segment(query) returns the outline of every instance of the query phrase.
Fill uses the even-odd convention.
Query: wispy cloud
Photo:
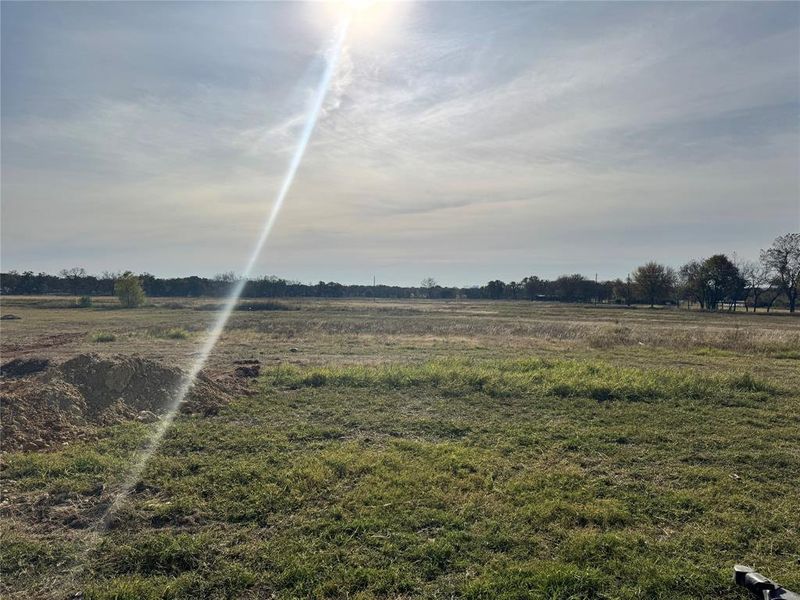
[[[610,276],[625,273],[633,261],[652,257],[671,262],[719,250],[751,254],[800,218],[798,105],[800,84],[800,18],[794,6],[779,4],[600,4],[584,5],[451,3],[410,5],[407,20],[385,26],[388,34],[350,40],[312,143],[261,269],[296,278],[348,279],[367,270],[402,283],[428,275],[456,283],[595,268]],[[164,273],[210,273],[237,268],[274,193],[323,62],[319,53],[331,31],[308,24],[314,14],[296,5],[153,5],[146,11],[135,5],[8,5],[3,5],[3,268],[62,268],[67,261],[94,269],[132,268]]]

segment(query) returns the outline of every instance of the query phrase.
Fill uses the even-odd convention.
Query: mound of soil
[[[245,378],[254,378],[259,376],[260,372],[260,361],[256,359],[251,359],[247,360],[240,360],[234,361],[235,368],[234,371],[235,376]]]
[[[184,384],[186,375],[179,369],[137,356],[124,356],[102,357],[92,354],[81,354],[53,368],[41,368],[36,376],[23,379],[11,379],[4,377],[0,386],[0,422],[2,426],[2,450],[39,449],[77,437],[93,425],[104,425],[135,418],[144,413],[160,414],[166,412]],[[181,412],[213,415],[230,399],[229,392],[202,372],[195,381],[181,407]],[[28,359],[29,363],[41,359]],[[3,376],[7,368],[3,365]]]
[[[102,358],[93,354],[82,354],[61,364],[56,376],[76,387],[86,399],[88,413],[93,416],[101,413],[118,401],[138,411],[147,410],[157,413],[167,409],[185,383],[185,375],[180,369],[169,367],[155,361],[136,356],[119,355],[109,358]],[[194,383],[182,408],[182,412],[202,412],[212,406],[219,407],[226,399],[225,391],[202,373]]]
[[[53,444],[61,443],[81,436],[80,425],[84,423],[85,401],[77,389],[61,380],[34,384],[30,382],[18,382],[13,386],[4,385],[0,394],[0,415],[2,430],[2,447],[3,451],[16,450],[42,450]]]

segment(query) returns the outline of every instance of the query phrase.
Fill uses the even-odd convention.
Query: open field
[[[286,300],[275,310],[237,310],[209,363],[209,373],[229,374],[238,360],[258,359],[262,375],[214,414],[180,416],[129,501],[96,546],[87,545],[91,525],[107,504],[153,425],[133,421],[91,426],[91,435],[40,451],[5,452],[2,459],[2,596],[14,598],[67,598],[81,590],[86,598],[621,598],[747,598],[729,582],[733,562],[749,563],[791,589],[800,589],[800,321],[789,315],[725,314],[508,302]],[[118,310],[109,298],[90,309],[65,308],[65,298],[3,298],[3,312],[21,319],[2,322],[2,359],[41,357],[58,363],[81,353],[136,354],[173,366],[187,366],[213,316],[214,300],[156,299],[146,309]]]

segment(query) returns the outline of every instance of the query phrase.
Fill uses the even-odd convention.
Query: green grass
[[[89,336],[90,341],[97,343],[103,343],[116,341],[117,338],[115,334],[108,332],[95,332]]]
[[[182,328],[176,327],[172,327],[168,328],[155,328],[150,330],[150,335],[156,338],[175,340],[183,340],[187,339],[191,336],[188,331]]]
[[[294,365],[281,366],[268,373],[271,383],[286,387],[338,387],[392,389],[430,387],[445,395],[460,396],[467,393],[480,392],[494,398],[520,396],[554,396],[572,398],[590,398],[600,401],[653,401],[678,398],[726,403],[764,400],[778,391],[774,386],[745,372],[721,375],[703,375],[684,369],[644,369],[620,367],[596,361],[557,361],[535,358],[520,360],[471,361],[442,360],[410,365],[353,366],[323,367],[302,370]]]
[[[445,359],[416,363],[319,367],[280,366],[266,371],[258,394],[235,401],[214,418],[179,418],[113,527],[91,553],[83,579],[73,585],[89,598],[443,598],[642,599],[747,598],[729,582],[733,562],[750,563],[791,588],[800,588],[797,437],[800,404],[793,394],[742,369],[722,373],[672,368],[619,367],[602,361],[524,359],[479,361]],[[133,450],[141,445],[148,427],[134,423],[105,430],[104,438],[44,454],[10,454],[3,475],[16,495],[48,499],[37,508],[47,526],[18,527],[0,550],[0,564],[19,576],[5,583],[34,597],[52,594],[47,582],[80,551],[77,543],[47,544],[65,523],[61,507],[77,502],[89,517],[100,500],[96,486],[120,480]]]
[[[773,357],[778,359],[793,360],[800,360],[800,350],[784,350],[780,351],[773,352]]]
[[[236,310],[208,368],[214,373],[231,373],[234,360],[260,358],[263,372],[253,395],[233,401],[213,417],[179,416],[116,520],[83,562],[89,526],[99,517],[153,425],[131,423],[89,431],[89,437],[45,452],[4,453],[0,470],[4,500],[0,532],[0,597],[61,599],[81,590],[87,598],[460,598],[747,599],[729,580],[734,562],[750,564],[793,589],[800,589],[800,493],[798,340],[800,320],[788,316],[592,308],[517,302],[409,302],[291,299],[290,310]],[[125,349],[176,365],[185,363],[193,345],[151,333],[205,331],[215,315],[199,309],[209,298],[123,312],[114,298],[94,298],[97,310],[77,311],[46,298],[3,301],[23,318],[4,325],[4,341],[56,359],[86,351],[87,331],[125,331]]]

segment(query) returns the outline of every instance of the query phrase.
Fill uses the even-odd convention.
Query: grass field
[[[259,358],[263,369],[250,394],[242,394],[212,417],[179,417],[128,502],[96,545],[88,545],[88,528],[108,504],[152,426],[133,422],[98,429],[94,437],[45,452],[3,453],[0,562],[4,598],[67,598],[81,590],[86,598],[441,598],[646,599],[747,598],[729,582],[733,562],[748,563],[791,589],[800,590],[800,321],[787,315],[705,314],[685,311],[588,307],[509,302],[282,301],[284,310],[237,310],[212,359],[209,370],[231,371],[234,359]],[[185,366],[214,315],[208,301],[155,301],[147,308],[125,311],[97,301],[91,310],[60,307],[64,300],[4,298],[3,311],[22,318],[3,323],[3,358],[34,355],[60,360],[82,352],[139,354]]]

